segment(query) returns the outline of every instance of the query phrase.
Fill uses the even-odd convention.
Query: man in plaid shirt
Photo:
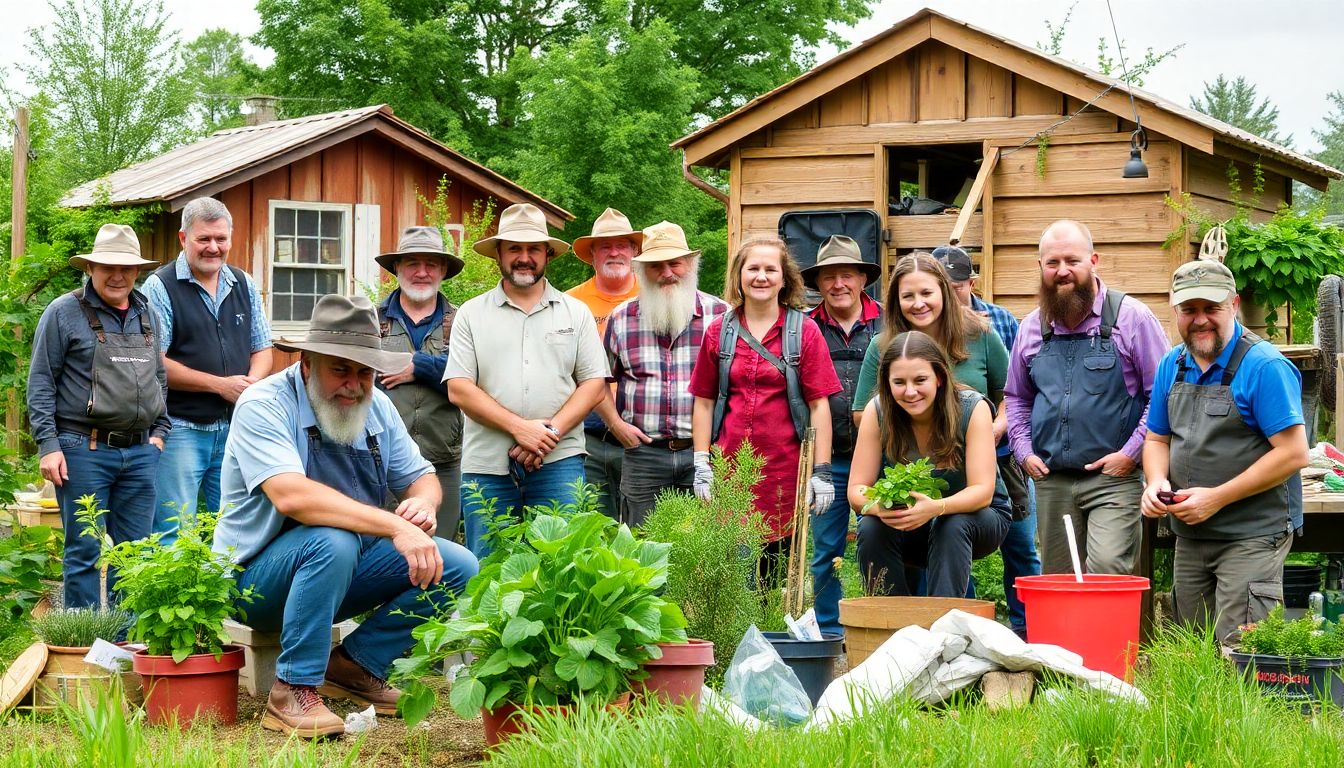
[[[670,487],[692,491],[694,473],[690,423],[694,399],[687,388],[707,325],[729,308],[724,301],[697,289],[699,251],[690,250],[680,226],[664,221],[645,229],[642,252],[635,257],[639,296],[619,306],[609,317],[604,342],[616,384],[615,412],[599,407],[598,412],[625,447],[621,480],[620,520],[634,527],[642,524],[660,491]]]

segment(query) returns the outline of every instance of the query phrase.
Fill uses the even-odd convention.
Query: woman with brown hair
[[[982,395],[955,382],[945,352],[933,338],[919,330],[898,334],[887,347],[880,362],[878,396],[866,406],[857,436],[848,489],[849,504],[861,511],[857,547],[860,571],[873,594],[910,595],[906,566],[926,566],[928,596],[960,597],[966,594],[973,560],[996,551],[1011,524],[1010,500],[998,475],[990,407]],[[869,500],[864,492],[881,477],[885,466],[915,461],[925,457],[935,466],[934,475],[949,483],[947,491],[940,500],[912,491],[913,505],[893,509]]]
[[[695,399],[692,418],[696,495],[708,499],[713,478],[708,455],[712,444],[730,455],[746,440],[765,460],[764,477],[755,489],[757,506],[768,529],[767,554],[773,567],[786,554],[793,516],[801,436],[809,425],[815,428],[814,468],[808,483],[809,501],[814,509],[828,509],[834,494],[830,469],[831,420],[827,398],[841,389],[826,344],[814,322],[803,313],[804,283],[784,241],[774,237],[749,239],[737,251],[729,267],[726,298],[733,310],[711,322],[706,330],[688,386]]]

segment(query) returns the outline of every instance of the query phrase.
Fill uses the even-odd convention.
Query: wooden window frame
[[[267,310],[271,320],[271,325],[277,336],[283,333],[307,332],[311,321],[277,320],[273,308],[276,253],[275,221],[277,210],[333,211],[342,213],[341,240],[341,284],[346,295],[352,291],[354,278],[354,205],[348,204],[271,199],[268,204],[268,220],[266,254],[267,269],[266,278],[267,291],[266,298]],[[317,267],[322,271],[335,271],[334,267],[323,269],[318,265],[302,265],[292,262],[282,265],[287,268],[298,267]]]

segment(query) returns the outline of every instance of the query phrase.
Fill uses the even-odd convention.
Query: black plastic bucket
[[[763,632],[764,637],[770,642],[783,661],[792,669],[815,707],[827,686],[835,679],[835,662],[843,652],[843,636],[836,634],[823,634],[823,639],[818,641],[806,641],[793,639],[787,632]]]
[[[1269,694],[1299,704],[1303,713],[1310,713],[1316,703],[1331,701],[1337,706],[1344,706],[1344,658],[1290,658],[1270,655],[1233,652],[1231,656],[1237,668]]]
[[[1286,564],[1283,570],[1283,600],[1286,608],[1307,608],[1311,592],[1321,590],[1321,570],[1319,566],[1296,564]]]

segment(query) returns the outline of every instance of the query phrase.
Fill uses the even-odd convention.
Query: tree
[[[1110,42],[1107,37],[1103,36],[1098,38],[1096,68],[1100,73],[1126,81],[1136,87],[1143,87],[1144,77],[1158,65],[1172,57],[1184,46],[1184,42],[1159,53],[1150,46],[1139,60],[1134,62],[1126,61],[1123,66],[1119,60],[1110,54]],[[1036,44],[1038,48],[1047,54],[1063,57],[1063,43],[1079,0],[1075,0],[1069,7],[1059,24],[1054,24],[1048,19],[1044,21],[1049,42]],[[1124,41],[1118,41],[1117,56],[1123,56]]]
[[[242,36],[223,29],[209,29],[185,46],[182,55],[185,79],[193,91],[192,114],[202,133],[211,133],[219,129],[240,126],[245,122],[241,109],[243,97],[255,94],[260,82],[261,70],[245,53]]]
[[[1332,110],[1324,117],[1324,129],[1312,131],[1313,136],[1321,143],[1322,149],[1313,155],[1314,159],[1338,169],[1344,169],[1344,91],[1333,91],[1327,97]],[[1344,182],[1336,180],[1330,183],[1325,193],[1319,193],[1314,190],[1307,190],[1310,194],[1306,202],[1322,205],[1326,214],[1344,214]]]
[[[1205,82],[1202,95],[1190,98],[1191,108],[1280,145],[1291,146],[1292,136],[1279,136],[1277,123],[1279,111],[1267,98],[1258,100],[1255,86],[1241,76],[1230,81],[1220,74],[1213,83]]]
[[[110,173],[174,145],[186,132],[185,117],[190,97],[176,69],[179,54],[165,27],[167,18],[159,0],[50,0],[57,19],[48,28],[28,30],[32,39],[27,48],[35,63],[20,67],[32,84],[52,101],[65,182],[74,184]]]

